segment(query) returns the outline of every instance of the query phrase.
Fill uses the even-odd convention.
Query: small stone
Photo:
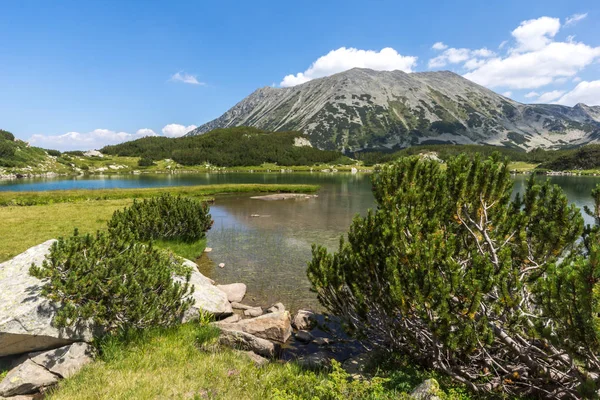
[[[298,331],[295,336],[296,340],[301,342],[310,343],[314,338],[310,332],[306,331]]]
[[[297,360],[297,362],[301,367],[312,370],[316,370],[331,369],[331,360],[327,354],[323,352],[318,352],[303,357]]]
[[[426,380],[415,388],[411,394],[411,398],[417,400],[439,400],[441,392],[438,382],[432,378]]]
[[[231,283],[233,284],[221,285],[217,285],[217,289],[218,288],[227,294],[228,300],[231,302],[238,302],[242,301],[246,293],[247,288],[244,283]]]
[[[260,217],[260,215],[258,214],[251,214],[251,217]]]
[[[225,263],[220,263],[219,266],[220,268],[224,268],[225,267]]]
[[[285,311],[285,306],[280,302],[277,303],[267,309],[266,312],[269,313],[277,312],[281,312]]]
[[[219,321],[219,322],[230,323],[234,323],[239,321],[242,319],[240,315],[238,314],[234,314],[230,316]]]
[[[231,302],[231,306],[233,309],[246,310],[253,308],[253,306],[251,306],[236,302]]]
[[[332,344],[334,342],[331,339],[322,337],[319,337],[314,340],[314,343],[320,346],[324,346]]]
[[[248,309],[244,310],[244,315],[246,316],[253,317],[257,317],[262,315],[263,313],[263,311],[261,307],[255,307]]]
[[[292,324],[296,329],[301,330],[309,330],[313,328],[316,324],[316,319],[315,315],[312,311],[306,310],[299,310],[292,320]]]
[[[242,353],[245,354],[257,367],[261,367],[269,363],[269,360],[251,351],[246,351]]]
[[[208,247],[206,247],[204,251],[206,253],[212,252],[212,248]]]

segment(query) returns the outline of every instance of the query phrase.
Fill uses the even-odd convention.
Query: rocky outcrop
[[[230,302],[241,302],[245,296],[247,288],[244,283],[232,283],[234,284],[221,285],[217,285],[217,288],[221,290],[227,294],[227,297]]]
[[[219,339],[219,344],[237,349],[251,351],[264,357],[271,358],[275,357],[279,351],[279,345],[275,344],[268,340],[260,338],[248,333],[240,331],[222,329]]]
[[[10,397],[20,395],[27,395],[36,393],[56,384],[60,379],[70,377],[86,365],[92,362],[93,350],[91,346],[85,343],[73,343],[73,344],[56,349],[44,352],[33,352],[19,358],[13,363],[17,365],[11,369],[0,383],[0,396]]]
[[[41,296],[41,289],[43,282],[29,274],[29,270],[32,264],[41,265],[55,240],[49,240],[28,250],[8,261],[0,264],[0,357],[60,347],[74,342],[91,340],[94,332],[91,326],[86,323],[80,323],[70,328],[57,328],[52,323],[54,317],[60,306]]]
[[[221,323],[217,322],[216,324],[220,329],[245,332],[258,337],[269,340],[281,343],[285,343],[290,337],[292,332],[289,312],[285,311],[280,313],[270,313],[254,318],[242,320],[236,323]]]

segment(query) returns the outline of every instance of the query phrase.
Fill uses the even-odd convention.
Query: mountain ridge
[[[487,144],[517,147],[527,150],[537,147],[550,148],[572,147],[597,142],[600,138],[600,106],[577,105],[573,107],[549,104],[523,104],[496,93],[450,71],[427,72],[377,71],[360,68],[350,70],[287,88],[262,87],[253,92],[219,117],[200,126],[187,134],[191,136],[205,133],[216,128],[239,126],[250,126],[273,131],[299,130],[305,133],[316,147],[330,150],[353,151],[371,149],[388,149],[428,143]]]

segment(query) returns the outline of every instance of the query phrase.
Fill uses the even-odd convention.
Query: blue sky
[[[600,104],[600,1],[509,1],[495,2],[469,1],[438,2],[360,1],[309,1],[301,3],[266,1],[55,1],[20,1],[4,1],[0,10],[0,128],[14,132],[17,137],[50,149],[90,148],[151,134],[177,136],[218,116],[261,85],[292,85],[355,66],[412,71],[452,70],[519,101]]]

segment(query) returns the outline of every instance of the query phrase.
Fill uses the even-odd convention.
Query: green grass
[[[519,173],[525,173],[533,171],[539,164],[535,163],[525,162],[521,161],[517,161],[515,162],[511,162],[509,163],[509,167],[510,171],[513,171]]]
[[[187,243],[180,241],[173,241],[157,240],[153,242],[156,247],[163,249],[172,251],[175,254],[190,260],[195,260],[199,258],[202,254],[206,246],[206,240],[205,238],[198,241],[191,243]]]
[[[72,378],[62,381],[48,398],[52,400],[99,399],[261,399],[408,399],[406,393],[428,376],[410,367],[405,374],[385,375],[370,381],[349,381],[347,374],[337,367],[332,373],[306,371],[294,363],[282,364],[275,362],[261,368],[256,367],[243,355],[233,350],[218,347],[213,343],[219,331],[203,323],[191,323],[168,329],[153,329],[142,332],[136,332],[120,337],[112,337],[99,343],[100,355],[99,360],[85,368]],[[468,399],[460,390],[449,389],[444,397],[450,399]]]
[[[180,186],[172,187],[148,188],[120,189],[87,189],[29,192],[25,191],[21,192],[6,191],[0,192],[0,206],[24,206],[63,203],[69,203],[93,200],[108,200],[142,198],[152,197],[165,193],[176,195],[205,198],[213,195],[229,193],[272,193],[276,192],[293,193],[311,193],[317,191],[319,187],[315,185],[255,184],[225,184],[219,185]]]

